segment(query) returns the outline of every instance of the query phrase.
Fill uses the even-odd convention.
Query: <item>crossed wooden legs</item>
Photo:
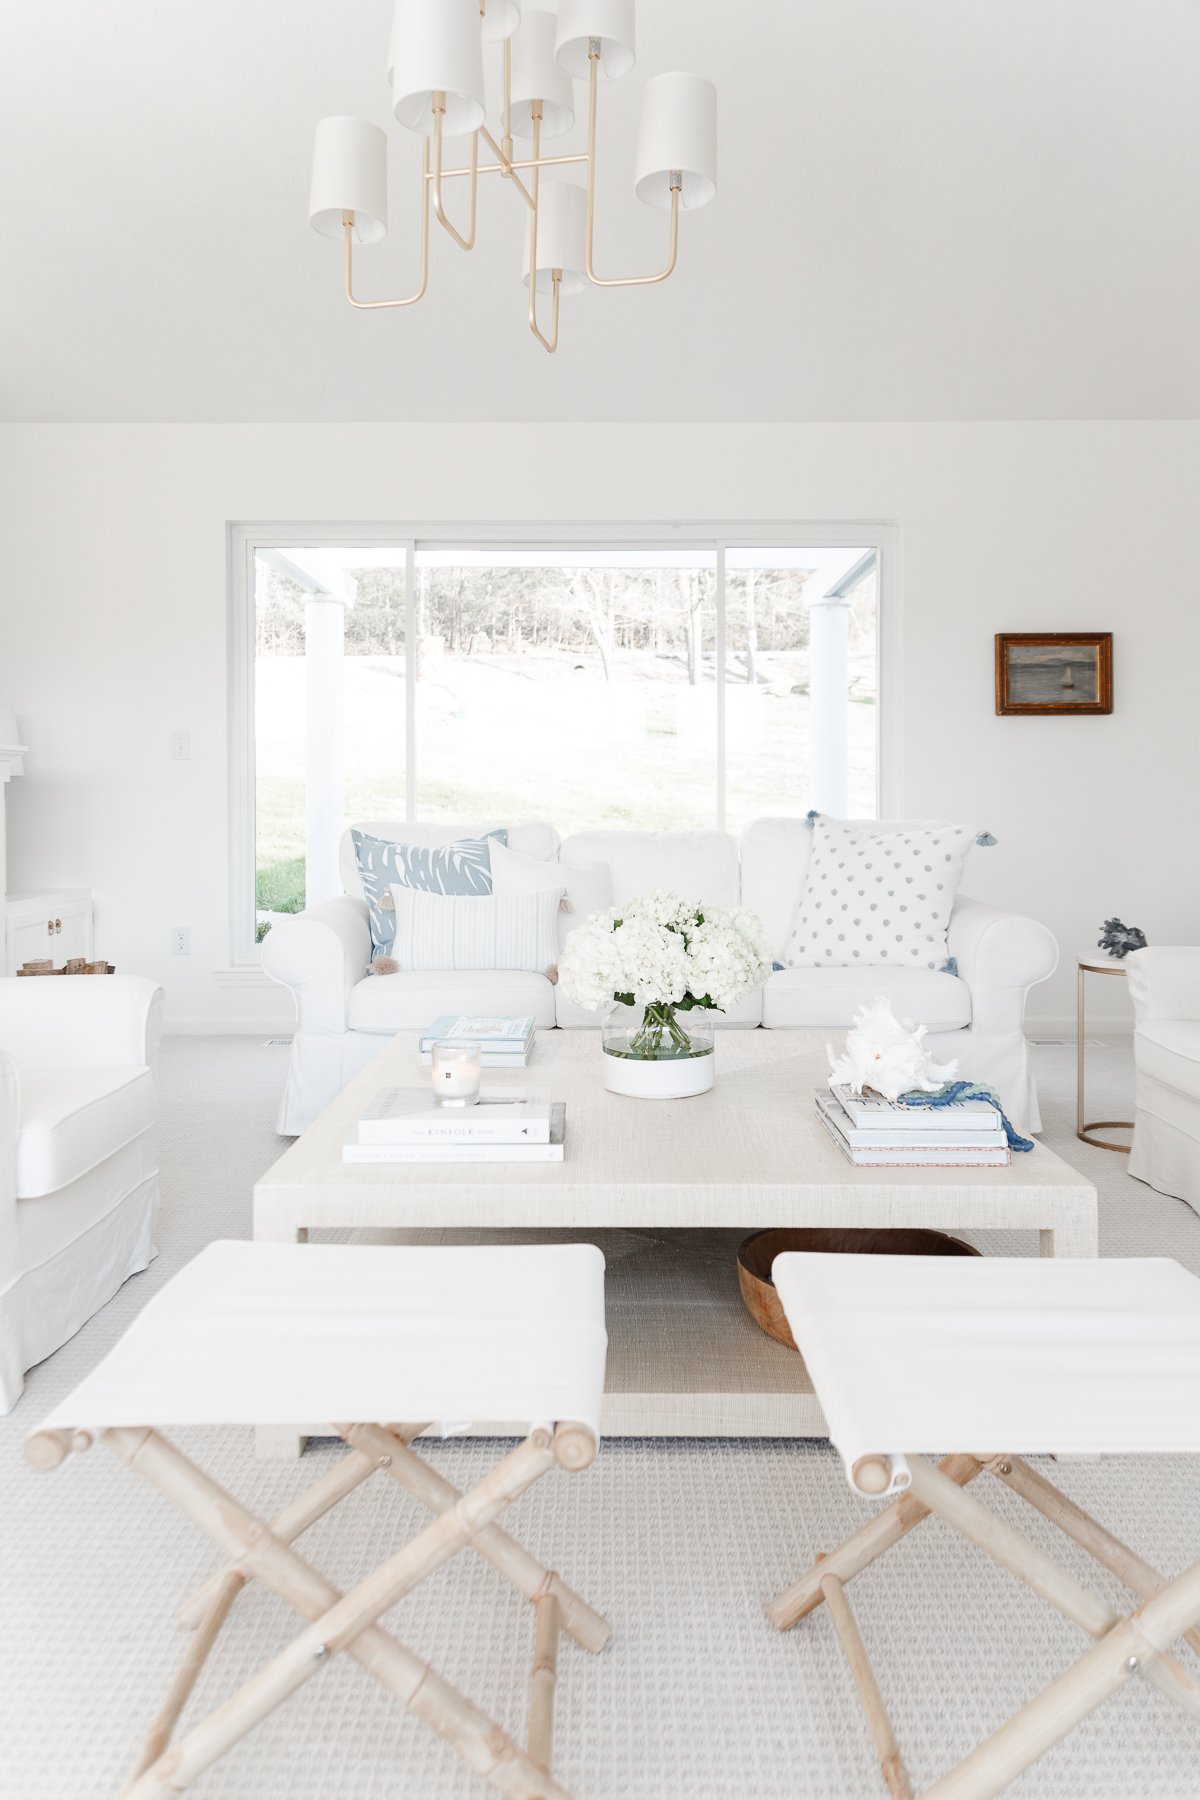
[[[555,1465],[584,1468],[594,1456],[594,1439],[582,1426],[535,1431],[464,1496],[408,1447],[424,1426],[337,1426],[351,1454],[269,1524],[259,1521],[153,1429],[119,1428],[102,1434],[120,1456],[190,1516],[233,1560],[185,1604],[179,1617],[196,1631],[169,1694],[152,1727],[122,1800],[142,1800],[177,1794],[342,1650],[373,1674],[404,1706],[439,1732],[477,1772],[514,1800],[569,1800],[548,1771],[560,1627],[587,1650],[598,1651],[609,1638],[609,1625],[553,1572],[545,1569],[494,1522],[502,1510]],[[536,1619],[527,1750],[376,1622],[405,1594],[468,1544],[502,1572],[534,1606]],[[343,1596],[291,1546],[295,1538],[377,1470],[394,1478],[437,1516],[427,1527],[351,1591]],[[173,1730],[237,1594],[250,1579],[259,1579],[310,1623],[298,1638],[171,1748]]]
[[[933,1512],[980,1547],[1097,1641],[1079,1660],[924,1793],[926,1800],[991,1800],[1133,1674],[1142,1676],[1200,1723],[1200,1684],[1167,1652],[1180,1636],[1200,1649],[1200,1561],[1169,1582],[1022,1460],[1009,1456],[978,1458],[956,1455],[935,1467],[921,1457],[910,1457],[911,1487],[772,1602],[768,1614],[783,1631],[826,1602],[865,1715],[887,1792],[895,1800],[911,1800],[911,1788],[867,1653],[843,1586]],[[964,1490],[986,1468],[1138,1594],[1144,1604],[1123,1618],[1022,1535]]]

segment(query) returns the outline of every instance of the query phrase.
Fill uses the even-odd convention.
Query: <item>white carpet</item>
[[[612,1441],[586,1476],[546,1478],[507,1515],[511,1530],[614,1620],[614,1643],[596,1660],[563,1641],[555,1771],[578,1800],[853,1800],[882,1791],[830,1625],[820,1614],[784,1638],[764,1622],[764,1601],[865,1517],[828,1448],[805,1443]],[[101,1449],[40,1477],[21,1462],[23,1435],[108,1347],[158,1286],[212,1237],[249,1235],[251,1183],[280,1149],[270,1125],[286,1053],[246,1039],[168,1040],[164,1061],[164,1201],[158,1262],[29,1379],[25,1398],[0,1431],[0,1792],[14,1800],[87,1800],[116,1793],[184,1643],[172,1617],[184,1590],[214,1567],[214,1554],[178,1513]],[[852,1593],[916,1787],[923,1787],[1080,1653],[1081,1635],[932,1521],[857,1582]],[[213,1800],[468,1800],[491,1791],[346,1659],[340,1657],[193,1788]],[[518,1734],[523,1732],[531,1611],[492,1570],[470,1554],[460,1557],[388,1615],[388,1626]],[[1153,1693],[1135,1681],[1037,1766],[1013,1791],[1055,1800],[1183,1800],[1200,1792],[1200,1735]],[[1080,1145],[1073,1136],[1074,1047],[1036,1051],[1051,1145],[1099,1184],[1104,1254],[1171,1254],[1200,1271],[1200,1216],[1130,1180],[1122,1158]],[[1166,1573],[1200,1556],[1200,1464],[1184,1458],[1058,1467],[1053,1478]],[[351,1584],[417,1528],[424,1515],[378,1477],[305,1538],[302,1547],[338,1582]],[[253,1509],[268,1513],[330,1463],[331,1449],[311,1449],[302,1466],[258,1463],[247,1433],[190,1432],[179,1441]],[[189,1718],[237,1685],[291,1636],[291,1614],[253,1588],[239,1600]],[[1092,1115],[1126,1115],[1131,1087],[1127,1044],[1088,1051]],[[1129,1598],[991,1481],[986,1497],[1124,1608]],[[432,1458],[459,1486],[478,1480],[496,1446],[460,1440],[433,1449]]]

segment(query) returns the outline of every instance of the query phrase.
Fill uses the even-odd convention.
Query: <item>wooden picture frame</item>
[[[1000,715],[1022,715],[1111,714],[1113,706],[1112,632],[1084,633],[997,633],[995,640],[996,713]]]

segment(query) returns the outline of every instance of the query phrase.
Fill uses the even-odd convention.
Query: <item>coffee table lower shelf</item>
[[[735,1253],[743,1232],[719,1230],[646,1233],[622,1231],[540,1232],[411,1232],[386,1234],[386,1242],[477,1242],[585,1240],[598,1243],[607,1257],[606,1306],[609,1340],[603,1430],[608,1437],[826,1437],[825,1422],[800,1355],[770,1340],[751,1320],[740,1298]],[[294,1457],[307,1437],[330,1435],[329,1425],[307,1423],[296,1428],[262,1428],[257,1437],[261,1456]],[[514,1435],[525,1430],[525,1422],[510,1422]],[[498,1427],[490,1426],[479,1435],[498,1435]]]

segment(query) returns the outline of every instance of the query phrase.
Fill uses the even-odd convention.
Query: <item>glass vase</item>
[[[710,1090],[714,1084],[715,1036],[711,1017],[695,1010],[681,1011],[672,1004],[653,1003],[645,1005],[640,1020],[633,1009],[624,1008],[605,1022],[601,1029],[604,1082],[609,1091],[633,1097],[675,1099],[694,1096]]]

